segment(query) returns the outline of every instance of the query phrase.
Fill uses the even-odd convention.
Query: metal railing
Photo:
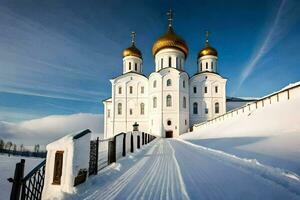
[[[42,196],[43,186],[44,186],[45,172],[45,168],[46,160],[43,161],[38,165],[24,177],[24,174],[25,160],[21,158],[21,162],[17,163],[15,169],[14,178],[9,178],[8,181],[12,183],[12,188],[10,198],[12,200],[40,200]]]
[[[104,140],[99,140],[99,138],[90,142],[90,152],[89,171],[89,175],[95,175],[99,171],[112,163],[117,161],[120,157],[125,157],[128,152],[133,153],[136,149],[140,149],[142,146],[147,144],[156,138],[155,136],[142,132],[136,133],[131,132],[127,133],[121,133],[111,138]]]

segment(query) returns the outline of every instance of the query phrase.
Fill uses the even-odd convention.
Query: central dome
[[[181,51],[185,54],[185,57],[187,57],[189,51],[187,45],[183,39],[175,33],[172,27],[169,27],[167,32],[162,36],[158,38],[156,42],[154,44],[152,50],[153,55],[154,57],[157,53],[159,51],[165,48],[172,48],[177,49]]]

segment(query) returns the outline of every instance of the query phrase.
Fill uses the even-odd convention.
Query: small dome
[[[183,39],[177,35],[176,34],[171,26],[169,26],[168,30],[164,35],[157,39],[153,46],[152,51],[154,57],[159,50],[166,48],[174,48],[182,51],[185,55],[186,58],[188,54],[188,49],[187,45]]]
[[[217,50],[210,46],[208,41],[209,33],[210,32],[206,31],[206,38],[205,47],[201,49],[198,53],[198,58],[199,58],[203,56],[211,55],[214,56],[218,56]]]
[[[132,32],[131,35],[132,39],[132,43],[131,47],[129,47],[123,50],[123,57],[132,56],[138,57],[142,59],[142,55],[141,51],[137,48],[136,48],[134,43],[135,32]]]
[[[123,50],[123,57],[132,56],[138,57],[142,59],[142,55],[139,49],[137,49],[133,44],[132,46]]]
[[[217,50],[212,47],[208,46],[206,46],[206,47],[200,50],[198,54],[198,58],[202,57],[203,56],[211,55],[214,56],[218,56]]]

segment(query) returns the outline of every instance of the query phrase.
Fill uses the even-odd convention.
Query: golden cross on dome
[[[132,46],[134,46],[135,32],[133,30],[131,34],[132,42]]]
[[[169,23],[168,24],[169,27],[172,27],[173,15],[173,13],[171,9],[167,12],[168,20]]]
[[[206,31],[206,46],[210,45],[209,44],[208,41],[209,37],[209,33],[210,32]]]

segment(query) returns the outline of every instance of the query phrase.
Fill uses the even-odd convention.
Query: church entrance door
[[[173,131],[166,131],[166,138],[173,138]]]

